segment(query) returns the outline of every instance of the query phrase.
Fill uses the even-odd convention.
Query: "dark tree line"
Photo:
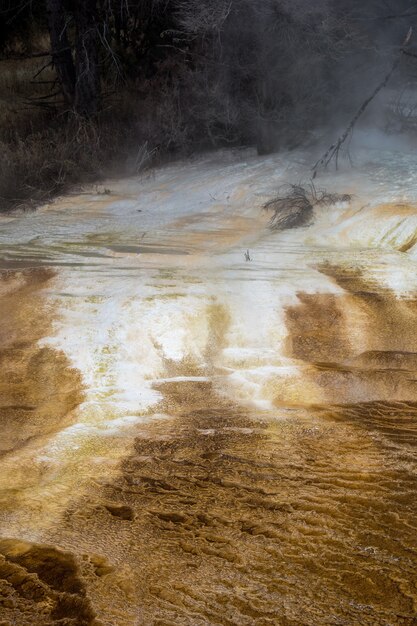
[[[365,85],[380,71],[391,64],[393,51],[417,17],[415,3],[405,0],[380,1],[374,0],[221,0],[1,0],[0,47],[5,55],[45,55],[54,67],[64,109],[85,118],[94,118],[107,105],[109,94],[121,92],[127,86],[140,99],[147,88],[152,89],[157,101],[155,109],[161,109],[161,123],[169,123],[175,145],[185,134],[203,143],[220,144],[257,143],[259,152],[268,152],[277,147],[295,145],[305,139],[311,129],[329,122],[329,117],[342,117],[353,101],[359,101]],[[40,34],[49,36],[48,50],[39,49]]]
[[[162,33],[173,26],[171,1],[146,0],[133,2],[128,0],[22,0],[16,3],[12,0],[0,0],[0,48],[5,56],[12,56],[16,47],[20,49],[22,58],[31,55],[34,40],[43,33],[48,33],[50,41],[49,51],[34,52],[33,56],[49,56],[55,69],[65,104],[82,116],[92,116],[102,108],[101,85],[112,71],[117,73],[119,80],[135,76],[139,73],[145,75],[156,70],[152,67],[159,56]]]

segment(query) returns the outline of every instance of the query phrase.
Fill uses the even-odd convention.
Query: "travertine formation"
[[[1,400],[0,483],[0,625],[38,626],[353,626],[413,626],[417,624],[417,290],[413,252],[414,205],[346,206],[319,208],[314,225],[272,234],[246,200],[256,186],[257,164],[246,169],[232,162],[225,206],[174,217],[132,244],[131,232],[108,232],[119,224],[101,198],[99,216],[90,198],[85,219],[88,228],[102,219],[103,229],[73,243],[49,239],[0,245],[0,257],[8,261],[0,283]],[[145,193],[173,207],[175,168],[144,184]],[[184,188],[176,202],[199,198],[206,181],[229,180],[219,166]],[[47,209],[56,232],[67,237],[73,220],[80,239],[76,201],[62,218],[56,208]],[[242,202],[248,213],[234,215]],[[241,252],[250,248],[250,263]],[[238,180],[247,175],[243,192]]]

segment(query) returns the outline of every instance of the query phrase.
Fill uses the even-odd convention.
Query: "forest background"
[[[338,133],[386,75],[400,54],[403,58],[383,95],[367,110],[368,120],[386,132],[414,133],[417,128],[415,85],[417,77],[417,33],[415,27],[406,51],[400,46],[417,19],[417,4],[408,0],[101,0],[0,0],[0,211],[35,206],[75,184],[98,181],[108,176],[134,175],[156,162],[219,147],[256,146],[259,154],[317,144]]]

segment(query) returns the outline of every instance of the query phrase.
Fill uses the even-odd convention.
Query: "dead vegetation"
[[[160,86],[147,86],[145,91],[134,92],[131,85],[110,97],[105,107],[94,119],[85,118],[68,111],[58,112],[49,100],[48,106],[38,106],[29,101],[35,90],[40,99],[49,92],[49,84],[32,85],[31,79],[43,66],[44,60],[36,58],[20,62],[0,60],[0,212],[5,212],[18,208],[32,208],[75,185],[99,181],[109,176],[134,175],[157,161],[163,153],[166,157],[184,142],[182,123],[178,114],[178,100],[171,98],[168,88],[159,93],[159,102],[156,93]],[[54,73],[49,70],[45,70],[45,83]]]
[[[397,56],[388,72],[370,95],[361,105],[353,117],[344,131],[337,140],[331,145],[323,156],[316,162],[312,168],[313,176],[315,179],[320,168],[325,169],[334,160],[337,171],[338,167],[340,153],[346,141],[352,136],[355,126],[368,108],[378,95],[387,85],[399,66],[403,55],[415,57],[417,56],[406,49],[409,44],[413,33],[413,28],[410,27]]]
[[[218,147],[255,145],[260,155],[313,142],[320,129],[352,111],[351,98],[346,98],[346,84],[363,85],[380,65],[380,51],[370,54],[375,38],[363,20],[358,28],[358,19],[347,0],[318,0],[314,3],[279,0],[175,0],[75,1],[52,0],[2,4],[0,0],[0,203],[0,212],[37,204],[73,185],[94,182],[109,176],[132,175],[157,160]],[[344,134],[314,166],[313,175],[337,156],[356,123],[388,80],[391,73],[359,110]],[[392,73],[404,55],[415,57],[414,51],[403,49],[393,65]],[[386,40],[396,45],[398,34],[388,32]],[[302,195],[292,194],[294,201],[306,205]],[[348,66],[354,68],[354,75],[346,71]],[[391,49],[386,53],[393,62]]]
[[[306,186],[290,184],[282,186],[277,196],[264,205],[264,209],[273,212],[269,223],[271,230],[283,230],[305,226],[311,221],[315,207],[326,207],[331,206],[339,202],[348,202],[352,199],[350,194],[344,194],[330,193],[325,190],[316,188],[312,181]]]

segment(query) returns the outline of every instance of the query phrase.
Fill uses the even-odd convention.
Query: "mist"
[[[1,0],[0,57],[3,84],[1,133],[3,178],[0,190],[3,210],[28,205],[78,183],[97,181],[108,175],[132,175],[148,165],[221,147],[255,146],[260,155],[310,146],[318,153],[336,139],[398,59],[398,67],[355,125],[391,133],[415,133],[415,80],[417,72],[415,17],[412,3],[402,0],[392,3],[321,0],[314,2],[279,0],[148,0],[144,2],[109,0],[81,2],[62,0],[35,0],[21,5]],[[412,33],[406,50],[401,47],[411,27]]]
[[[417,10],[411,0],[0,0],[0,626],[416,626],[417,574]]]

